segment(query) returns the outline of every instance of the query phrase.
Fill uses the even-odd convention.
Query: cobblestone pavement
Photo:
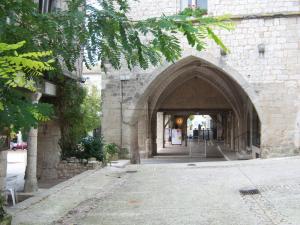
[[[182,163],[131,165],[117,171],[99,170],[88,176],[86,175],[66,188],[56,188],[54,200],[51,194],[46,198],[15,212],[14,224],[78,224],[87,225],[91,224],[100,225],[228,225],[249,225],[300,224],[300,157],[293,158],[243,161],[237,161]],[[243,188],[257,188],[260,193],[253,195],[241,195],[239,190]],[[104,182],[99,180],[106,176]],[[65,209],[61,212],[57,208]]]

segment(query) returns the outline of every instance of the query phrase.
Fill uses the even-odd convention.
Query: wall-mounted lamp
[[[177,126],[178,124],[179,128],[183,123],[183,118],[182,117],[178,117],[179,118],[176,118],[175,122]]]
[[[258,51],[260,55],[264,55],[265,51],[265,44],[261,43],[263,44],[259,44],[258,47]]]

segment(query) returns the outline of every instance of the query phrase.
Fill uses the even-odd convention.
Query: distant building
[[[102,79],[101,78],[101,74],[102,74],[100,66],[97,65],[90,70],[89,70],[85,67],[83,67],[83,71],[82,76],[85,82],[84,84],[88,87],[93,87],[93,86],[97,88],[97,90],[101,91],[101,83]]]

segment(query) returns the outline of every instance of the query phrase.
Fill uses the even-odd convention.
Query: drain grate
[[[130,170],[126,171],[126,173],[136,173],[138,171],[136,170]]]
[[[248,187],[250,188],[243,188],[239,190],[239,191],[241,195],[253,195],[260,194],[260,193],[259,189],[252,187]]]
[[[187,166],[196,166],[196,164],[194,164],[190,163],[192,164],[187,164]]]

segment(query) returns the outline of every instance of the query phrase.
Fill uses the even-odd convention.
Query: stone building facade
[[[208,0],[207,5],[208,15],[214,16],[229,15],[236,26],[233,31],[215,31],[231,51],[227,54],[223,54],[219,47],[209,41],[206,51],[198,52],[190,47],[183,38],[181,44],[184,49],[182,58],[173,64],[165,62],[158,67],[145,70],[135,68],[131,71],[124,69],[117,71],[109,69],[107,74],[103,76],[102,81],[103,115],[102,132],[106,141],[115,143],[129,150],[133,161],[138,161],[140,157],[150,157],[155,154],[160,136],[157,131],[158,121],[162,121],[161,114],[176,114],[206,113],[216,117],[222,117],[221,125],[223,129],[224,142],[230,151],[252,150],[253,156],[265,158],[294,155],[299,154],[300,148],[300,21],[300,2],[296,0],[252,0],[244,1]],[[169,15],[178,13],[182,7],[182,0],[144,0],[131,3],[131,17],[135,19],[143,19],[164,14]]]

